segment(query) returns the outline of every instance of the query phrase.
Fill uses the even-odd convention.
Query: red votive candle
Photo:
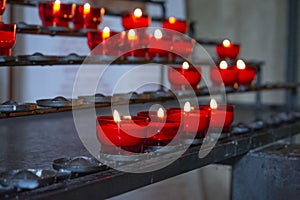
[[[171,37],[167,35],[163,35],[162,31],[160,29],[156,29],[153,34],[153,35],[150,36],[150,42],[148,48],[148,54],[150,58],[159,57],[167,58],[171,49],[172,43],[172,39]]]
[[[238,71],[236,67],[237,66],[228,66],[227,62],[225,61],[221,61],[218,67],[215,67],[210,70],[210,77],[212,81],[214,86],[219,86],[223,84],[225,85],[223,86],[233,87],[236,82],[237,82],[238,76]]]
[[[0,0],[0,14],[1,16],[4,12],[6,7],[6,0]]]
[[[128,51],[129,50],[130,50],[127,54],[126,52],[124,55],[125,58],[135,56],[133,57],[146,58],[147,56],[147,51],[148,53],[147,47],[149,39],[149,35],[144,34],[146,33],[141,32],[139,32],[144,30],[136,30],[130,29],[125,35],[125,39],[123,48]],[[133,50],[130,49],[135,49]]]
[[[69,26],[69,22],[71,22],[73,18],[75,12],[76,6],[76,4],[70,4],[60,3],[60,7],[58,11],[56,22],[56,26],[59,26],[68,28]]]
[[[55,18],[58,13],[59,7],[60,3],[56,2],[56,10],[54,13],[54,2],[50,1],[48,2],[39,2],[39,14],[41,21],[42,19],[42,24],[45,26],[53,26]]]
[[[0,23],[0,55],[3,56],[10,56],[11,54],[11,49],[14,45],[16,40],[16,25],[14,24],[6,24]]]
[[[233,121],[234,117],[234,106],[232,105],[218,105],[216,101],[213,99],[212,98],[210,105],[210,126],[213,128],[222,128],[222,132],[228,132]]]
[[[201,79],[201,67],[189,66],[188,62],[184,62],[181,67],[175,66],[171,68],[168,68],[168,79],[171,84],[171,88],[175,90],[179,90],[188,88],[188,83],[192,88],[192,89],[196,90]]]
[[[109,27],[105,27],[102,31],[90,31],[87,33],[88,43],[89,48],[92,50],[96,47],[103,42],[105,43],[102,44],[101,49],[99,46],[96,50],[98,51],[93,50],[93,55],[103,55],[114,56],[118,56],[119,50],[120,49],[115,47],[118,47],[120,44],[120,38],[118,38],[114,37],[114,39],[109,41],[110,42],[106,43],[104,41],[117,34],[118,34],[118,32],[110,31]]]
[[[164,20],[162,23],[162,27],[168,29],[169,29],[180,32],[181,33],[186,33],[187,29],[187,25],[186,21],[179,20],[173,17],[169,17],[168,20]]]
[[[97,118],[98,124],[96,128],[98,138],[102,145],[110,147],[121,147],[125,150],[129,150],[136,149],[141,150],[144,139],[146,135],[146,127],[148,124],[148,119],[144,117],[139,117],[133,116],[129,119],[125,117],[120,119],[119,121],[115,121],[115,118],[112,116],[99,116]]]
[[[134,11],[134,13],[130,13],[122,16],[122,24],[125,30],[133,29],[138,28],[148,27],[150,25],[151,21],[151,17],[145,14],[144,15],[142,11],[140,8],[136,8]]]
[[[195,40],[191,40],[193,39],[178,37],[180,38],[174,37],[173,38],[172,46],[174,53],[172,55],[173,58],[176,58],[182,56],[185,58],[190,58],[193,51],[194,46],[195,44]]]
[[[237,61],[238,77],[238,83],[239,85],[243,85],[247,86],[251,85],[256,76],[256,68],[251,66],[246,66],[246,65],[243,60],[238,59],[240,60]]]
[[[174,138],[179,130],[181,124],[173,121],[167,121],[170,119],[164,115],[164,111],[160,108],[157,112],[153,111],[138,112],[138,116],[148,117],[150,120],[150,122],[147,128],[147,138],[144,143],[144,146],[164,146],[168,145],[171,141],[174,141],[174,143],[172,144],[178,144],[178,140],[175,141],[174,140]]]
[[[219,58],[223,59],[225,58],[236,59],[240,51],[240,45],[236,44],[234,44],[228,40],[226,38],[221,44],[217,44],[216,49],[216,53],[218,54]]]

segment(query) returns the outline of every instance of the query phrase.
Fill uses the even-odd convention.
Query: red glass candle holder
[[[196,41],[188,38],[179,38],[175,37],[174,39],[173,37],[172,48],[174,53],[172,53],[172,57],[175,58],[182,56],[186,58],[190,58],[194,48],[195,42]]]
[[[201,67],[197,67],[191,66],[187,69],[183,69],[183,67],[181,66],[173,66],[172,68],[168,68],[168,79],[171,84],[171,88],[175,90],[179,90],[188,88],[187,85],[188,83],[194,90],[198,89],[198,85],[201,80],[202,76],[201,75],[201,71],[202,71]]]
[[[91,50],[92,50],[107,39],[114,36],[114,39],[111,40],[107,43],[103,43],[101,47],[102,48],[98,47],[96,51],[94,49],[93,54],[94,55],[99,55],[118,56],[119,54],[119,48],[115,48],[119,46],[122,41],[121,42],[121,38],[114,35],[118,35],[118,32],[110,31],[110,36],[107,38],[104,37],[103,30],[101,31],[90,31],[87,33],[88,45],[90,49]]]
[[[224,45],[223,43],[217,45],[216,48],[216,52],[219,57],[219,58],[223,59],[225,58],[236,59],[240,51],[240,45],[236,44],[232,44],[230,41],[228,45]]]
[[[124,45],[122,48],[126,51],[131,50],[123,55],[126,58],[130,57],[147,58],[148,56],[148,50],[149,38],[150,36],[141,31],[144,31],[142,30],[134,30],[132,29],[127,32],[123,32],[125,33],[124,40]]]
[[[11,50],[15,43],[16,39],[16,25],[14,24],[6,24],[0,23],[0,55],[5,56],[10,56],[11,54]]]
[[[129,13],[122,16],[122,24],[125,30],[128,30],[138,28],[148,27],[150,25],[151,21],[151,17],[145,14],[142,14],[140,17],[136,17],[133,13]]]
[[[6,7],[6,0],[0,0],[0,15],[3,15],[4,12]]]
[[[75,12],[76,6],[76,4],[70,4],[60,3],[60,8],[58,12],[57,17],[55,20],[56,24],[56,26],[59,26],[68,28],[69,26],[69,24],[72,20]]]
[[[39,2],[39,14],[41,21],[42,19],[42,24],[45,26],[52,26],[54,25],[55,17],[56,17],[54,11],[54,2],[50,1],[48,2]]]
[[[247,86],[251,85],[256,76],[256,68],[251,66],[246,66],[246,68],[244,69],[239,69],[238,72],[238,83],[239,85],[243,85]]]
[[[169,53],[171,49],[172,43],[172,38],[169,36],[165,35],[160,38],[155,38],[154,36],[150,36],[150,39],[148,48],[148,52],[149,58],[159,57],[164,58],[168,58],[170,53]]]
[[[217,105],[219,106],[215,109],[211,109],[210,112],[210,126],[212,126],[214,128],[222,128],[224,133],[225,132],[231,129],[230,128],[230,127],[234,119],[234,106],[232,105]],[[222,120],[223,119],[225,120]]]
[[[138,117],[132,116],[131,119],[121,119],[120,123],[115,122],[112,116],[99,116],[97,118],[98,124],[96,128],[98,138],[101,143],[106,146],[117,147],[121,147],[125,149],[136,149],[136,147],[141,150],[144,139],[146,136],[146,127],[148,124],[148,119],[144,117]],[[131,135],[127,133],[133,134]]]
[[[105,9],[103,8],[97,8],[91,7],[90,10],[90,12],[84,16],[84,24],[85,28],[92,29],[97,29],[99,24],[101,23],[105,12]]]
[[[162,27],[168,29],[169,29],[180,32],[181,33],[186,33],[187,29],[187,25],[186,21],[179,20],[174,18],[175,17],[171,17],[167,20],[164,20],[162,23]]]
[[[214,86],[219,86],[223,84],[225,85],[223,86],[233,87],[236,82],[237,82],[238,78],[238,71],[236,67],[234,66],[230,66],[225,69],[220,69],[219,67],[215,67],[210,70],[210,77],[212,81]]]
[[[79,30],[84,28],[84,5],[76,5],[75,11],[74,14],[72,21],[74,25],[74,29]]]
[[[165,116],[163,118],[157,117],[157,112],[153,111],[145,111],[143,112],[138,112],[137,116],[147,117],[149,118],[151,122],[149,124],[147,128],[147,137],[144,143],[144,146],[165,146],[169,144],[172,140],[174,145],[179,144],[178,140],[174,141],[174,138],[179,130],[181,124],[175,121],[169,121],[170,119],[169,117]]]

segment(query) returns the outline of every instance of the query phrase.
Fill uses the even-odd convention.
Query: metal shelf
[[[3,66],[5,67],[10,66],[34,66],[57,65],[70,65],[77,64],[79,65],[83,63],[87,57],[87,55],[78,55],[74,53],[65,56],[49,55],[44,55],[38,52],[31,55],[6,56],[0,56],[0,67]],[[88,58],[89,64],[132,64],[141,64],[154,63],[158,63],[166,65],[175,64],[181,65],[184,60],[182,59],[166,59],[160,60],[152,59],[150,60],[145,58],[131,59],[125,59],[119,58],[115,60],[113,58],[109,59],[98,56],[89,56]],[[246,61],[247,65],[253,66],[259,69],[264,63],[260,61]],[[196,62],[195,64],[200,65],[211,65],[211,61],[205,61],[200,62]],[[219,61],[215,58],[214,61],[216,63]]]
[[[4,195],[8,198],[13,198],[17,197],[21,199],[31,198],[40,199],[50,198],[53,199],[71,199],[76,198],[83,199],[87,197],[90,199],[102,199],[114,196],[148,185],[197,169],[209,164],[221,162],[225,162],[231,164],[235,159],[251,150],[300,133],[300,124],[299,119],[295,121],[265,128],[259,131],[252,131],[245,134],[233,136],[220,140],[208,155],[200,160],[199,155],[199,146],[195,146],[190,148],[177,160],[163,169],[147,173],[137,174],[121,172],[113,169],[59,182],[55,184],[30,191],[12,191]],[[38,166],[45,168],[51,166],[51,160],[68,154],[77,155],[82,153],[84,148],[77,137],[73,137],[75,129],[72,124],[72,115],[62,115],[58,116],[51,116],[50,119],[46,118],[33,118],[26,121],[30,124],[30,128],[22,127],[22,133],[24,140],[19,140],[19,134],[20,128],[14,128],[18,122],[22,122],[23,119],[11,121],[4,124],[3,130],[7,130],[2,133],[4,140],[0,140],[0,143],[5,143],[9,139],[10,143],[16,147],[15,151],[7,151],[7,156],[1,166],[11,168],[16,166],[25,168]],[[137,170],[144,169],[150,169],[163,162],[167,162],[177,154],[175,152],[158,155],[140,163]],[[32,143],[32,138],[40,142],[25,146],[19,144],[27,141]],[[33,159],[35,155],[39,155],[41,151],[45,152],[45,156]],[[63,137],[58,130],[64,130]],[[66,122],[70,122],[70,126],[65,127]],[[65,146],[68,140],[67,144],[74,144],[74,146]],[[42,129],[48,131],[35,131]],[[130,163],[126,166],[130,169]],[[56,140],[59,134],[60,139]],[[244,110],[239,110],[239,112],[244,112]],[[250,112],[255,112],[250,110],[245,112]],[[52,126],[54,122],[57,126]],[[53,145],[58,148],[53,149]],[[263,116],[267,116],[264,112]]]
[[[96,108],[108,107],[111,105],[111,101],[106,102],[98,103],[94,104],[96,105],[90,104],[84,104],[73,108],[71,107],[51,108],[53,107],[39,107],[33,111],[15,112],[0,112],[0,119],[18,117],[24,116],[39,115],[62,112],[70,111],[73,109],[87,109],[95,107]],[[251,92],[276,91],[277,90],[295,90],[300,87],[300,83],[296,84],[284,83],[270,83],[259,86],[244,87],[234,88],[225,88],[227,94],[241,94]],[[148,98],[144,98],[142,97],[130,100],[130,104],[139,104],[155,102],[165,102],[175,100],[175,97],[169,96],[170,97]],[[208,88],[204,88],[194,91],[188,91],[190,90],[182,91],[178,91],[179,98],[183,99],[187,99],[191,97],[195,94],[199,97],[204,97],[209,95]],[[211,94],[221,94],[221,88],[215,87],[217,88],[210,88]],[[122,100],[114,101],[114,105],[120,105],[127,104],[128,101],[120,99]]]

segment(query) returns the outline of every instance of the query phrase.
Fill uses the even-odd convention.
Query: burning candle
[[[251,66],[246,66],[246,65],[243,60],[239,59],[237,62],[238,76],[238,84],[240,85],[244,85],[248,86],[252,84],[253,80],[255,79],[256,73],[256,68]]]
[[[130,57],[136,57],[143,58],[147,57],[147,50],[146,45],[148,41],[148,38],[143,38],[146,37],[148,37],[143,34],[142,30],[137,30],[131,29],[127,32],[127,36],[123,47],[125,50],[126,51],[130,50],[129,52],[124,54],[124,56],[125,58]],[[144,37],[142,37],[143,35]]]
[[[197,133],[196,136],[196,138],[202,138],[205,136],[205,132],[208,127],[209,123],[209,110],[202,107],[201,106],[196,109],[192,108],[189,102],[186,102],[184,105],[184,115],[183,120],[184,128],[184,132],[189,133]]]
[[[0,14],[1,16],[4,12],[6,7],[6,0],[0,0]]]
[[[157,57],[168,57],[169,53],[169,52],[171,49],[171,43],[172,45],[171,39],[169,36],[165,35],[164,36],[162,32],[160,29],[156,29],[153,34],[154,35],[150,37],[150,41],[148,50],[149,56],[150,58]]]
[[[124,15],[122,17],[122,24],[125,29],[126,30],[138,28],[147,27],[149,26],[151,22],[151,18],[148,15],[144,14],[140,8],[136,8],[133,13],[128,13],[130,14]]]
[[[90,13],[91,7],[89,3],[85,3],[83,7],[83,17],[86,18]]]
[[[45,26],[52,26],[54,25],[54,21],[56,14],[55,12],[54,14],[54,7],[55,3],[54,2],[39,2],[39,14],[41,21],[42,19],[42,24]],[[60,7],[60,4],[58,4],[57,6],[56,4],[56,11],[58,6],[59,5]],[[57,5],[57,1],[56,3]]]
[[[190,66],[188,62],[184,61],[181,67],[174,66],[168,68],[168,80],[170,81],[172,89],[177,90],[184,89],[188,88],[188,84],[194,89],[196,90],[201,79],[201,71],[202,71],[201,67]]]
[[[231,105],[218,105],[217,101],[215,99],[211,99],[210,104],[211,111],[210,112],[210,126],[214,128],[222,128],[223,130],[223,132],[231,130],[230,129],[230,125],[232,124],[234,117],[234,112],[233,114],[234,107]]]
[[[110,37],[110,31],[109,27],[106,26],[106,28],[105,26],[102,32],[102,36],[103,40],[105,40]]]
[[[232,59],[236,59],[240,51],[240,45],[236,44],[233,44],[230,40],[226,39],[221,42],[223,43],[217,45],[216,48],[216,52],[221,59],[228,58]]]
[[[212,81],[214,86],[219,86],[223,84],[226,86],[233,87],[236,82],[237,82],[238,72],[235,66],[228,66],[227,62],[224,60],[222,60],[217,68],[212,68],[210,71],[210,77]]]
[[[16,40],[16,25],[14,24],[8,24],[0,23],[0,55],[5,56],[10,56],[11,54],[11,49],[14,45]]]
[[[57,26],[65,27],[68,28],[69,26],[69,22],[71,22],[73,18],[75,12],[76,6],[76,4],[72,4],[60,3],[59,0],[57,0],[54,4],[54,15],[57,19],[55,21]]]
[[[186,58],[190,58],[192,54],[194,48],[195,42],[196,41],[189,38],[181,37],[173,37],[172,42],[172,52],[175,52],[171,54],[174,59],[182,57]]]
[[[149,124],[147,128],[147,138],[145,141],[144,145],[147,146],[164,146],[166,145],[173,140],[179,130],[180,123],[179,123],[172,121],[168,121],[168,119],[165,114],[165,111],[161,108],[160,108],[156,111],[158,112],[152,111],[138,112],[138,116],[148,117],[149,118],[151,122]]]
[[[105,9],[103,8],[99,8],[89,7],[89,4],[85,4],[84,13],[83,12],[84,18],[84,27],[90,29],[97,29],[99,24],[102,22],[102,19],[105,13]]]
[[[120,147],[126,150],[138,149],[140,152],[146,133],[146,127],[148,124],[148,119],[144,117],[129,116],[125,116],[121,117],[117,110],[114,109],[113,116],[101,116],[97,117],[98,124],[97,127],[97,134],[98,138],[102,145],[110,146],[106,149],[112,149],[110,147],[116,147],[114,146]]]
[[[179,20],[174,17],[169,17],[168,20],[164,20],[162,23],[162,27],[168,29],[169,29],[180,32],[181,33],[186,33],[187,29],[187,23],[185,21]]]

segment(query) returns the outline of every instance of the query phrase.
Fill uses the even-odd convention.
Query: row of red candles
[[[69,23],[73,22],[75,30],[86,28],[91,29],[97,29],[102,20],[105,10],[104,8],[95,7],[91,7],[89,3],[83,5],[79,5],[68,3],[62,3],[58,0],[54,2],[39,2],[39,15],[42,21],[44,26],[56,26],[69,27]],[[143,13],[140,8],[136,8],[133,13],[129,13],[122,16],[122,23],[123,27],[127,30],[137,28],[148,27],[151,22],[151,17]],[[162,21],[163,28],[166,28],[174,30],[185,33],[187,29],[187,25],[185,21],[178,20],[173,17],[168,18],[170,19]]]
[[[98,138],[101,144],[107,146],[112,146],[123,147],[129,149],[132,147],[151,146],[164,146],[172,142],[174,144],[179,144],[179,140],[190,135],[194,136],[199,139],[204,137],[209,127],[218,129],[223,133],[228,133],[234,118],[234,107],[231,105],[218,105],[213,98],[210,105],[199,105],[195,108],[191,107],[190,102],[185,102],[184,109],[178,108],[169,108],[166,112],[161,108],[156,111],[146,111],[138,112],[136,116],[128,116],[120,117],[119,113],[115,110],[112,116],[97,116],[97,125],[96,129]],[[174,143],[173,142],[175,135],[178,141]]]

